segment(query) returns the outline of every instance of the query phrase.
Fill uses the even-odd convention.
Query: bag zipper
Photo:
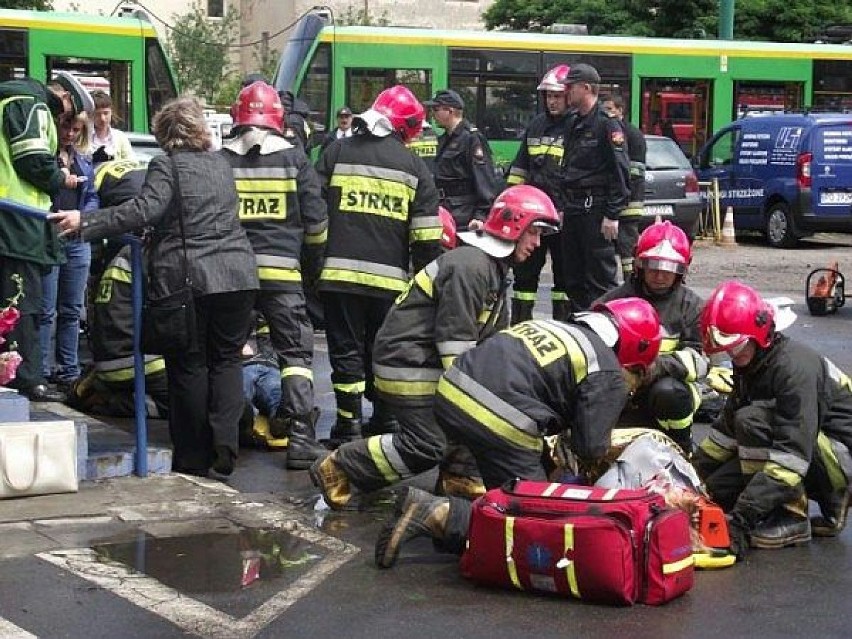
[[[648,587],[649,578],[651,546],[650,542],[653,527],[660,519],[669,514],[676,512],[676,509],[670,508],[658,509],[648,521],[646,525],[643,537],[642,552],[644,553],[643,560],[643,568],[641,578],[641,589],[639,601],[644,602],[648,594]]]

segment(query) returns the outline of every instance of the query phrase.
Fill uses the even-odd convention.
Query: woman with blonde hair
[[[79,210],[61,211],[50,216],[64,236],[79,231],[84,240],[101,238],[152,225],[154,232],[148,255],[148,299],[159,299],[183,288],[187,274],[191,283],[195,308],[196,347],[164,353],[169,387],[169,429],[174,449],[173,470],[205,477],[210,469],[221,475],[230,475],[235,464],[238,442],[238,424],[243,408],[240,352],[250,328],[251,313],[258,284],[254,254],[237,217],[238,203],[232,168],[222,156],[211,152],[212,139],[198,100],[184,97],[168,102],[154,118],[153,133],[166,154],[152,159],[140,195],[122,204],[92,212],[81,218]],[[181,233],[181,216],[185,233]]]
[[[66,260],[61,265],[53,266],[42,279],[42,300],[39,327],[43,375],[56,383],[59,391],[66,394],[81,372],[78,354],[80,326],[91,259],[91,245],[77,238],[65,238],[61,246]],[[93,168],[86,154],[88,144],[86,112],[74,115],[70,113],[60,117],[58,129],[59,144],[58,161],[61,170],[68,175],[76,176],[76,186],[70,188],[64,184],[52,198],[51,210],[74,208],[85,214],[98,208],[99,202],[95,188]]]

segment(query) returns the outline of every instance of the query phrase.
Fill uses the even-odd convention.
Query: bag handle
[[[184,223],[184,212],[179,175],[179,171],[175,160],[175,156],[171,155],[171,161],[175,183],[175,198],[177,202],[178,210],[178,218],[181,237],[183,256],[184,278],[186,285],[190,287],[192,284],[189,273],[188,261]]]
[[[13,460],[8,459],[9,438],[0,437],[0,466],[2,466],[3,478],[6,484],[15,491],[22,492],[28,491],[35,483],[38,476],[40,454],[42,445],[40,433],[35,433],[33,439],[33,471],[29,482],[17,483],[10,474],[9,471],[13,463],[20,465],[21,459],[17,457]]]

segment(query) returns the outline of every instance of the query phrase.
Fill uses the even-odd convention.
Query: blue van
[[[800,238],[819,232],[852,232],[852,114],[789,114],[747,116],[724,127],[701,149],[696,163],[700,182],[718,179],[723,213],[729,206],[733,207],[735,229],[740,230],[758,230],[764,233],[770,245],[781,248],[794,246]]]

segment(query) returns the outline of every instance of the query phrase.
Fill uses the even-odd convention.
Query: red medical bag
[[[491,490],[473,502],[467,547],[461,559],[461,573],[476,582],[565,595],[592,602],[627,605],[637,602],[658,605],[676,598],[693,587],[694,573],[688,514],[680,510],[668,508],[662,496],[643,490],[610,489],[537,481],[513,480],[500,488]]]

